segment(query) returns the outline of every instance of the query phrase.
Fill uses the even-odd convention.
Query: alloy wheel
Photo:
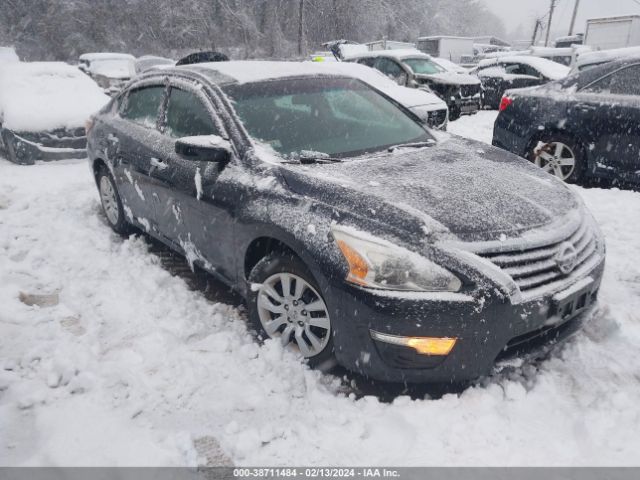
[[[535,164],[546,172],[554,175],[564,181],[570,178],[576,168],[576,156],[573,150],[567,145],[561,142],[551,142],[535,152]]]
[[[119,219],[119,213],[116,193],[112,183],[106,175],[103,175],[100,180],[100,194],[102,206],[107,218],[112,225],[116,225]]]
[[[257,303],[259,319],[264,330],[272,338],[280,338],[283,347],[290,344],[293,340],[305,358],[309,358],[320,354],[328,344],[331,334],[331,324],[326,304],[318,292],[304,279],[296,275],[288,273],[278,273],[269,277],[261,284],[257,294]]]

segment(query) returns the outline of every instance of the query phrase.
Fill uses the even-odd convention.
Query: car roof
[[[95,52],[93,53],[85,53],[80,55],[79,58],[81,60],[86,60],[90,61],[99,60],[111,60],[120,59],[135,60],[135,57],[133,55],[124,53],[104,52]]]
[[[408,58],[420,58],[431,59],[431,56],[416,49],[392,49],[388,50],[376,50],[354,54],[345,58],[348,60],[352,60],[362,58],[382,57],[393,58],[397,60],[400,60]]]
[[[216,62],[192,64],[158,70],[154,72],[166,74],[169,72],[182,73],[192,72],[205,76],[208,80],[217,85],[253,83],[277,79],[307,77],[329,76],[342,78],[349,77],[357,78],[344,73],[328,69],[322,64],[311,62],[263,61],[229,61],[225,62]]]

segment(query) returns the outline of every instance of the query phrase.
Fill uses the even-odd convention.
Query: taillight
[[[94,124],[94,119],[95,118],[91,117],[85,122],[85,133],[88,135],[91,129],[93,128]]]
[[[503,96],[500,103],[499,110],[501,112],[505,110],[514,103],[512,98],[507,96]]]

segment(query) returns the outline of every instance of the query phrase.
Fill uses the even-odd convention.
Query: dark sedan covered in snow
[[[14,163],[32,164],[37,160],[54,160],[86,157],[86,145],[85,124],[89,117],[109,101],[109,97],[104,94],[96,83],[74,67],[60,62],[33,62],[27,63],[17,62],[3,65],[0,69],[0,152]]]
[[[493,144],[530,160],[543,169],[566,181],[575,183],[591,178],[618,181],[640,185],[640,57],[611,62],[575,74],[564,80],[536,88],[509,91],[502,100],[500,113],[495,123]]]
[[[481,79],[483,90],[483,106],[498,110],[502,96],[506,90],[518,88],[542,85],[555,80],[559,80],[566,77],[571,70],[567,67],[547,59],[531,56],[509,56],[481,61],[474,73]]]
[[[491,372],[497,360],[566,337],[578,327],[595,305],[604,265],[604,240],[580,199],[561,182],[522,159],[498,149],[439,133],[437,141],[414,113],[362,81],[319,65],[271,62],[226,62],[179,67],[148,73],[135,80],[94,118],[89,134],[90,160],[106,218],[115,232],[126,232],[132,225],[147,231],[245,296],[250,323],[263,339],[274,339],[299,351],[312,365],[321,367],[335,363],[375,379],[405,382],[465,381]]]

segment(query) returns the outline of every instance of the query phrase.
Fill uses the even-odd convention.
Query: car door
[[[208,135],[226,136],[220,129],[211,102],[198,84],[171,85],[161,123],[161,139],[156,146],[154,156],[151,160],[151,172],[158,194],[158,226],[163,237],[181,247],[191,265],[195,262],[227,280],[232,279],[235,269],[233,250],[233,221],[232,214],[238,187],[231,181],[237,165],[232,165],[222,168],[216,163],[189,159],[177,154],[175,148],[176,141],[181,138]]]
[[[166,87],[160,84],[132,88],[123,98],[112,123],[112,130],[107,138],[109,159],[112,163],[116,182],[128,217],[132,218],[150,232],[157,232],[157,220],[153,193],[154,189],[150,177],[152,155],[150,145],[159,137],[158,124],[158,117],[164,98]]]
[[[632,65],[612,73],[581,89],[576,95],[576,100],[572,107],[573,121],[582,126],[585,141],[588,142],[591,164],[597,171],[612,173],[632,181],[640,181],[640,65]]]

